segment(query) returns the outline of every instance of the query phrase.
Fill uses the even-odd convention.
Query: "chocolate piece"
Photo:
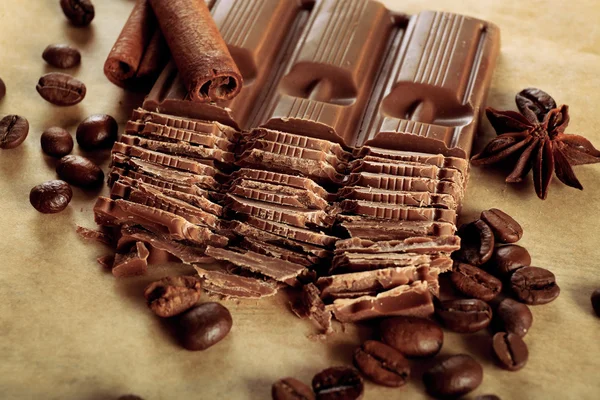
[[[203,102],[229,100],[235,97],[241,89],[243,80],[240,72],[230,54],[226,44],[221,36],[206,4],[202,1],[171,0],[167,2],[156,0],[149,0],[158,20],[161,29],[188,90],[191,100]]]
[[[287,186],[270,184],[268,183],[243,179],[237,179],[231,183],[229,193],[246,198],[279,204],[302,208],[310,208],[323,210],[328,207],[327,201],[308,190],[295,188]]]
[[[361,172],[359,173],[350,173],[344,183],[347,186],[356,186],[371,187],[379,189],[395,191],[408,191],[437,193],[450,194],[458,203],[462,200],[464,193],[462,187],[451,182],[437,180],[419,177],[408,177]]]
[[[226,201],[226,210],[230,210],[234,212],[248,215],[277,222],[285,223],[294,226],[304,228],[310,225],[314,225],[323,227],[327,227],[332,225],[334,218],[324,210],[319,210],[299,209],[287,206],[263,203],[262,202],[246,199],[228,194]]]
[[[249,217],[244,220],[249,224],[259,229],[275,234],[279,236],[298,241],[313,244],[318,246],[327,247],[332,246],[338,239],[332,236],[306,229],[296,227],[276,222],[255,217]]]
[[[202,210],[217,216],[222,216],[222,206],[212,202],[208,198],[208,193],[199,188],[197,194],[191,194],[147,183],[142,180],[135,179],[125,176],[119,176],[117,181],[130,186],[141,188],[146,191],[151,190],[157,191],[166,196],[183,201]]]
[[[346,200],[341,201],[340,206],[343,212],[349,212],[374,218],[394,220],[421,221],[437,221],[455,223],[457,216],[454,210],[431,208],[414,207],[356,200]]]
[[[270,282],[260,280],[253,278],[245,277],[224,272],[208,270],[195,266],[195,268],[203,283],[203,289],[226,298],[242,298],[255,299],[272,296],[277,293],[277,289],[276,285]]]
[[[432,314],[434,310],[431,294],[429,293],[427,282],[420,281],[407,285],[399,286],[388,291],[382,292],[375,296],[364,296],[354,299],[336,299],[333,304],[327,306],[326,309],[331,310],[338,321],[343,322],[350,322],[386,316],[394,316],[398,315],[427,317]]]
[[[239,252],[208,246],[206,250],[205,254],[221,261],[226,261],[255,273],[257,273],[280,282],[284,282],[291,286],[299,286],[297,278],[305,272],[305,267],[288,261],[273,258],[249,251]]]
[[[317,285],[321,291],[321,298],[327,299],[352,298],[369,295],[374,295],[378,292],[391,289],[398,286],[409,284],[416,281],[426,281],[429,285],[431,291],[437,294],[438,288],[438,275],[439,271],[425,266],[411,266],[407,267],[396,267],[380,269],[369,271],[320,277],[317,281]]]
[[[351,153],[346,151],[337,143],[325,140],[303,136],[305,135],[292,134],[284,132],[262,128],[257,128],[252,130],[243,138],[249,142],[260,139],[281,144],[322,152],[334,155],[341,162],[348,162],[352,155]]]
[[[333,259],[329,273],[334,274],[346,272],[355,272],[366,271],[383,268],[428,265],[432,268],[436,268],[441,272],[446,272],[452,268],[452,261],[449,256],[438,254],[389,253],[364,254],[360,253],[346,253],[336,255]]]
[[[101,267],[108,270],[113,268],[112,267],[114,263],[115,255],[116,254],[110,254],[102,256],[101,256],[96,259],[96,260]]]
[[[130,243],[138,241],[143,242],[154,249],[167,252],[184,263],[193,265],[200,264],[205,264],[215,262],[212,258],[204,254],[205,246],[199,247],[191,245],[188,243],[181,243],[171,239],[169,235],[161,234],[157,234],[135,226],[124,226],[121,230],[121,236],[117,244],[117,249],[121,249],[127,247]]]
[[[412,237],[419,236],[442,236],[455,234],[456,228],[453,224],[445,222],[421,221],[394,221],[351,216],[337,216],[341,221],[340,226],[344,228],[351,237],[355,237],[377,241],[396,240],[401,240]]]
[[[368,146],[363,146],[354,150],[354,157],[368,161],[372,161],[390,163],[403,163],[407,162],[431,165],[437,166],[439,168],[451,168],[460,171],[463,176],[467,176],[469,166],[466,159],[454,157],[447,157],[441,154],[432,154],[421,152],[417,152],[387,149]]]
[[[235,172],[230,176],[234,179],[246,179],[259,181],[279,185],[291,186],[296,188],[309,190],[325,199],[326,199],[328,195],[327,191],[317,184],[313,180],[295,175],[291,175],[287,174],[246,168],[243,168]]]
[[[115,277],[127,277],[146,274],[147,269],[147,259],[149,255],[149,251],[142,242],[136,242],[135,244],[128,253],[124,254],[117,253],[115,256],[112,272]]]
[[[201,133],[183,129],[179,129],[163,125],[156,124],[152,122],[140,122],[128,121],[125,130],[127,134],[142,136],[159,140],[175,142],[186,142],[210,148],[219,148],[225,151],[234,151],[234,144],[227,139],[222,138],[210,133]]]
[[[335,254],[339,254],[344,252],[361,253],[414,253],[431,254],[443,252],[444,253],[450,253],[460,248],[460,238],[454,235],[445,235],[447,236],[427,237],[413,237],[402,240],[380,241],[374,241],[366,239],[356,238],[347,239],[336,242]]]
[[[331,311],[326,310],[326,306],[321,299],[320,290],[312,283],[302,286],[302,293],[299,302],[292,307],[292,311],[301,318],[309,318],[317,328],[321,329],[323,333],[328,334],[333,332],[331,325],[332,316]]]
[[[94,230],[86,228],[81,226],[76,226],[76,233],[82,238],[88,240],[92,240],[111,246],[113,245],[114,239],[112,235],[106,232],[99,230]]]
[[[121,181],[117,181],[112,187],[111,194],[111,198],[121,198],[129,201],[169,212],[182,217],[191,223],[210,227],[216,229],[217,227],[218,217],[212,214],[206,212],[183,201],[169,197],[157,190],[149,187],[133,187]]]
[[[112,152],[121,153],[121,154],[132,157],[136,157],[144,161],[162,165],[173,168],[191,172],[195,174],[214,177],[218,172],[215,168],[187,158],[179,157],[158,152],[145,149],[141,147],[134,146],[119,142],[114,145]]]
[[[464,186],[464,176],[457,170],[453,169],[441,168],[431,165],[422,165],[418,164],[397,162],[393,163],[375,161],[362,159],[353,161],[348,165],[348,169],[352,172],[366,172],[399,176],[416,177],[424,177],[426,178],[452,182],[458,185]]]
[[[221,186],[212,176],[195,174],[174,169],[155,163],[145,161],[135,157],[131,158],[119,153],[112,153],[112,165],[119,165],[124,167],[149,176],[153,178],[149,183],[156,184],[162,182],[172,182],[173,187],[184,188],[186,193],[199,193],[196,191],[202,189],[211,190],[218,190]],[[194,185],[198,188],[193,188]]]
[[[113,200],[103,197],[99,197],[94,207],[95,219],[99,225],[109,225],[138,224],[155,233],[163,233],[172,235],[173,239],[178,240],[188,240],[193,243],[204,245],[209,243],[218,246],[225,246],[228,242],[227,238],[213,233],[207,228],[196,225],[189,222],[183,218],[172,213],[124,200]]]
[[[317,161],[309,159],[303,159],[255,149],[249,149],[240,156],[236,164],[241,167],[259,168],[263,168],[287,174],[300,174],[308,177],[319,183],[340,184],[344,182],[344,175],[340,174],[332,165],[325,161]]]
[[[352,186],[342,188],[338,192],[338,198],[343,199],[360,200],[360,201],[381,203],[412,206],[417,207],[429,207],[444,208],[453,210],[457,209],[458,205],[457,201],[450,195],[446,194],[438,194],[426,192],[405,192],[368,188]]]
[[[240,247],[263,255],[292,262],[293,263],[301,265],[305,267],[309,267],[319,260],[315,257],[309,257],[305,254],[296,252],[270,243],[258,241],[245,236],[239,244]],[[310,258],[314,260],[312,262]]]

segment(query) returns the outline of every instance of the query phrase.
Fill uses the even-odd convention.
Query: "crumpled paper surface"
[[[133,0],[95,0],[96,17],[89,28],[71,28],[56,1],[22,0],[0,3],[0,76],[7,84],[7,97],[0,103],[0,115],[19,113],[30,121],[30,134],[25,143],[15,150],[0,150],[0,398],[9,399],[109,400],[125,394],[136,394],[146,399],[270,399],[270,385],[279,378],[291,375],[309,383],[315,373],[329,366],[350,363],[353,348],[370,334],[366,328],[350,326],[327,341],[309,340],[313,326],[289,313],[286,295],[259,302],[226,303],[233,315],[234,329],[224,341],[204,352],[189,352],[179,347],[160,320],[145,307],[142,292],[148,282],[171,273],[190,273],[191,269],[177,264],[151,267],[149,276],[117,280],[101,269],[94,259],[109,252],[99,244],[84,243],[74,232],[77,225],[93,227],[92,207],[98,193],[85,193],[78,189],[68,210],[56,215],[41,215],[28,204],[28,193],[34,185],[55,178],[54,162],[43,156],[38,139],[45,128],[55,125],[66,127],[74,134],[78,122],[92,113],[111,113],[122,125],[142,98],[111,85],[102,74],[103,63],[133,5]],[[549,305],[533,307],[534,325],[525,339],[531,353],[526,368],[515,373],[502,370],[492,362],[487,332],[472,335],[446,334],[442,354],[469,353],[484,365],[484,383],[468,397],[492,392],[504,399],[597,399],[600,395],[600,319],[594,316],[590,303],[590,293],[600,286],[600,245],[600,164],[574,168],[585,189],[582,193],[553,181],[547,201],[537,200],[530,180],[520,185],[505,185],[502,174],[490,169],[473,168],[462,219],[473,220],[483,208],[500,207],[521,222],[526,232],[520,244],[528,248],[536,265],[553,270],[562,289],[560,297]],[[559,104],[569,103],[572,119],[568,132],[582,134],[600,147],[600,27],[600,5],[592,0],[545,0],[385,1],[393,9],[408,13],[430,8],[463,13],[495,22],[502,30],[502,51],[487,104],[502,109],[515,109],[513,95],[524,87],[537,86],[552,94]],[[50,43],[68,43],[82,50],[83,65],[71,72],[88,86],[87,98],[76,107],[58,108],[43,101],[34,89],[39,77],[50,70],[40,56]],[[427,399],[419,378],[400,389],[386,389],[367,382],[364,399],[393,398]],[[494,135],[486,121],[476,147],[480,148]],[[106,170],[108,153],[96,155]],[[418,377],[423,368],[416,367],[413,374]]]

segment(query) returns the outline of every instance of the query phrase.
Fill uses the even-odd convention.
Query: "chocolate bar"
[[[334,274],[353,272],[358,272],[385,268],[426,265],[437,269],[441,272],[446,272],[452,268],[452,259],[448,256],[440,253],[436,254],[404,253],[378,253],[372,254],[364,253],[352,253],[346,252],[334,256],[329,273]]]
[[[407,192],[368,188],[363,187],[349,186],[341,189],[338,193],[338,200],[347,199],[373,203],[383,203],[397,205],[403,205],[417,207],[429,207],[444,208],[452,210],[456,210],[458,206],[458,202],[449,194],[442,194],[426,192]]]
[[[341,209],[345,212],[349,212],[374,218],[393,220],[414,221],[435,221],[455,223],[457,218],[455,210],[432,208],[414,207],[402,205],[397,205],[357,200],[344,200],[340,202]]]
[[[374,241],[366,239],[356,238],[347,239],[336,242],[335,254],[339,254],[344,252],[373,254],[378,253],[403,253],[401,252],[430,254],[435,253],[450,253],[460,248],[460,237],[453,235],[445,235],[447,236],[427,237],[413,237],[402,240],[380,241]]]
[[[340,226],[344,228],[350,236],[378,241],[379,240],[399,240],[419,236],[440,236],[451,235],[456,232],[456,227],[452,223],[424,221],[393,221],[351,216],[337,216],[340,221]]]
[[[229,193],[238,196],[261,201],[301,208],[325,209],[329,206],[327,201],[308,190],[295,188],[287,186],[272,184],[244,179],[237,179],[230,185]]]
[[[126,253],[117,253],[115,256],[112,272],[115,277],[127,277],[145,274],[147,269],[147,259],[149,255],[149,252],[145,245],[141,242],[136,242],[132,247],[130,251]]]
[[[262,242],[245,236],[239,244],[239,247],[267,256],[284,260],[306,267],[310,267],[315,264],[314,258],[306,254],[297,252],[293,250],[278,246],[267,242]]]
[[[325,199],[327,199],[328,192],[312,180],[304,177],[269,171],[245,168],[242,168],[231,175],[232,179],[246,179],[280,185],[309,190],[315,194]]]
[[[459,185],[464,185],[464,176],[458,170],[447,168],[441,168],[431,165],[423,165],[415,163],[410,163],[392,162],[394,163],[376,161],[370,160],[360,159],[353,162],[349,165],[350,172],[367,172],[371,173],[412,177],[421,177],[443,181],[449,181]]]
[[[441,154],[433,154],[418,152],[385,149],[369,146],[364,146],[354,150],[354,158],[388,163],[401,162],[409,162],[413,163],[437,166],[439,168],[450,168],[455,169],[461,172],[463,176],[466,176],[468,171],[468,162],[465,158],[447,157]]]
[[[222,296],[226,298],[238,298],[255,299],[272,296],[277,293],[277,286],[269,281],[264,281],[252,278],[236,275],[226,272],[209,270],[196,266],[194,266],[202,282],[202,288],[214,294]]]
[[[301,318],[308,318],[325,334],[332,333],[332,328],[331,323],[332,317],[332,313],[326,309],[325,305],[321,299],[319,289],[312,283],[308,283],[302,287],[302,291],[300,299],[296,304],[292,306],[292,311]]]

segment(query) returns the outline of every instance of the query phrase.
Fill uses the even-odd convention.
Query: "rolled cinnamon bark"
[[[160,45],[158,36],[155,45],[153,37],[160,34],[157,22],[148,0],[138,0],[135,5],[119,36],[107,58],[104,67],[104,73],[111,82],[121,87],[134,87],[141,77],[145,79],[158,74],[169,58],[168,48]]]
[[[168,46],[159,28],[157,28],[147,47],[136,74],[136,78],[143,80],[155,80],[171,58]]]
[[[206,4],[203,0],[149,0],[178,69],[187,88],[191,99],[200,102],[216,102],[229,100],[233,98],[240,92],[243,81],[241,74],[231,56],[225,42],[221,36]]]

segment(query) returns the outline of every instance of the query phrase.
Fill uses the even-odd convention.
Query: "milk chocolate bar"
[[[436,254],[404,253],[377,253],[373,254],[363,253],[347,253],[335,255],[333,259],[329,273],[334,274],[365,271],[384,268],[427,265],[443,272],[452,269],[452,261],[449,256],[440,253]]]
[[[226,139],[218,137],[209,133],[200,133],[192,131],[170,127],[165,125],[161,125],[150,122],[145,123],[141,122],[128,121],[125,128],[125,133],[132,135],[142,136],[159,140],[174,142],[186,142],[210,148],[218,148],[225,151],[234,151],[235,144]]]
[[[428,153],[386,149],[369,146],[364,146],[354,150],[353,154],[355,158],[374,161],[391,163],[396,162],[409,162],[436,166],[439,168],[450,168],[455,169],[461,172],[464,177],[468,171],[468,162],[465,158],[447,157],[441,154],[428,154]]]
[[[330,305],[326,306],[326,309],[332,311],[336,319],[341,322],[350,322],[387,316],[395,316],[404,315],[424,317],[430,316],[434,311],[434,307],[431,294],[426,281],[418,281],[408,285],[403,285],[380,293],[374,296],[364,296],[353,299],[337,299]]]
[[[426,192],[407,192],[352,186],[342,188],[338,193],[338,200],[348,199],[368,202],[383,203],[397,205],[403,205],[417,207],[429,207],[444,208],[452,210],[456,210],[458,206],[458,202],[451,195]]]
[[[282,247],[269,243],[260,241],[248,237],[244,237],[238,245],[242,248],[267,256],[284,260],[306,267],[310,267],[316,263],[315,257],[312,257],[306,254],[296,252],[293,250]]]
[[[446,222],[422,221],[393,221],[361,217],[345,216],[338,216],[340,219],[340,226],[352,237],[372,240],[376,241],[389,240],[400,240],[417,236],[434,236],[451,235],[456,232],[456,228],[454,224]]]
[[[332,246],[338,239],[338,238],[317,231],[300,228],[261,218],[251,216],[244,219],[246,223],[257,228],[276,235],[298,241],[312,244],[317,246],[326,247]]]
[[[202,288],[214,294],[222,296],[226,298],[238,298],[255,299],[272,296],[277,293],[277,285],[271,282],[237,275],[221,271],[209,270],[196,266],[194,267],[202,281]]]
[[[435,221],[455,223],[457,216],[455,211],[446,209],[436,208],[432,208],[414,207],[402,205],[397,205],[357,200],[344,200],[340,203],[341,209],[345,212],[349,212],[374,218],[393,220],[420,221]]]
[[[443,181],[449,181],[459,185],[464,185],[464,176],[457,170],[453,169],[441,168],[431,165],[421,165],[413,163],[403,163],[397,162],[393,163],[368,160],[360,159],[362,160],[356,160],[349,165],[350,172],[365,172],[400,176],[417,177],[421,177]]]
[[[427,237],[413,237],[402,240],[378,241],[374,241],[366,239],[356,238],[347,239],[336,242],[335,255],[346,252],[357,253],[368,253],[372,254],[379,253],[421,253],[425,254],[440,253],[452,253],[460,248],[460,238],[455,235],[445,235],[447,236]]]
[[[279,185],[283,185],[312,191],[313,193],[326,199],[328,195],[327,191],[312,180],[304,177],[282,173],[279,173],[270,171],[246,168],[242,168],[231,175],[232,179],[246,179],[269,183]]]
[[[231,194],[255,200],[296,207],[301,208],[311,208],[323,210],[328,207],[327,201],[310,191],[305,189],[300,189],[287,186],[270,184],[263,182],[244,179],[237,179],[231,183],[229,191]]]
[[[242,129],[261,127],[323,139],[357,148],[366,145],[391,149],[417,151],[468,158],[483,102],[489,86],[499,47],[499,29],[487,22],[455,14],[425,11],[408,18],[396,18],[378,2],[364,0],[324,0],[303,6],[292,1],[260,0],[250,12],[243,2],[219,2],[212,10],[216,22],[246,82],[251,82],[234,101],[207,105],[197,105],[185,101],[187,94],[173,65],[166,68],[144,104],[146,109],[161,110],[224,123]],[[242,17],[248,18],[250,22],[240,27],[230,22]],[[261,17],[261,24],[251,23]]]

